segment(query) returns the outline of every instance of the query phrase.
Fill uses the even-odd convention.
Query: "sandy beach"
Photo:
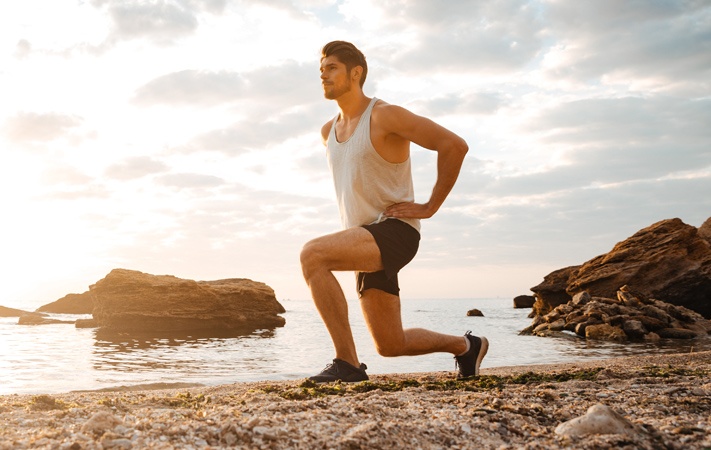
[[[610,359],[557,365],[524,366],[484,369],[477,379],[458,381],[451,372],[378,375],[363,383],[315,385],[302,380],[246,383],[207,387],[80,392],[51,395],[9,395],[0,397],[0,449],[207,449],[230,448],[259,449],[477,449],[696,449],[711,448],[711,352]],[[555,433],[559,424],[584,415],[590,407],[599,404],[608,406],[631,423],[629,432],[618,434],[571,435]]]

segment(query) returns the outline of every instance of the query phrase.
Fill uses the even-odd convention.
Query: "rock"
[[[531,325],[523,330],[520,334],[533,334],[539,336],[555,336],[564,330],[573,332],[577,335],[590,339],[607,340],[622,342],[629,339],[655,342],[661,338],[690,339],[711,334],[711,322],[699,314],[681,306],[669,304],[660,300],[647,298],[641,300],[633,295],[631,290],[619,290],[616,298],[592,297],[585,292],[578,293],[566,304],[559,305],[544,316],[536,315]]]
[[[577,271],[581,266],[572,266],[554,271],[544,277],[544,281],[530,290],[535,293],[536,302],[533,307],[534,312],[540,315],[544,315],[560,304],[564,304],[571,300],[571,296],[567,293],[566,289],[569,283],[569,280]]]
[[[90,417],[81,427],[81,431],[84,433],[99,436],[119,425],[123,422],[108,411],[99,411]]]
[[[696,337],[697,333],[691,330],[680,328],[663,328],[656,331],[657,335],[662,338],[681,339],[692,339]]]
[[[548,323],[542,323],[538,325],[532,330],[533,334],[540,335],[541,333],[550,329],[550,324]]]
[[[711,217],[709,217],[701,226],[698,230],[698,235],[702,238],[704,239],[711,244]]]
[[[544,277],[544,282],[530,289],[537,295],[535,308],[539,314],[545,314],[559,304],[565,303],[577,293],[587,291],[593,296],[613,298],[620,286],[626,286],[633,296],[644,303],[645,297],[663,299],[668,303],[683,306],[699,313],[707,318],[711,318],[711,236],[711,217],[698,229],[677,219],[663,220],[639,231],[627,239],[615,245],[610,252],[591,259],[580,266],[573,266],[557,270]]]
[[[561,318],[549,324],[549,330],[554,331],[561,331],[565,329],[566,321],[562,318]]]
[[[18,309],[11,308],[0,306],[0,317],[19,317],[26,314],[31,314],[29,313],[31,312]]]
[[[628,336],[632,339],[641,339],[649,332],[644,326],[641,321],[637,320],[628,320],[623,323],[623,329],[627,336]]]
[[[662,323],[667,324],[671,323],[671,316],[661,309],[653,305],[643,305],[641,311],[647,316],[658,320]]]
[[[590,325],[585,328],[585,337],[589,339],[600,340],[615,341],[622,342],[627,340],[627,336],[621,328],[605,323],[597,325]]]
[[[35,325],[58,324],[73,324],[76,322],[73,320],[69,321],[49,318],[44,314],[36,313],[28,313],[19,317],[18,324],[21,325]]]
[[[229,279],[210,281],[194,281],[167,275],[158,276],[125,269],[114,269],[107,276],[90,287],[90,292],[94,302],[93,315],[101,329],[119,331],[177,331],[196,330],[219,333],[224,331],[248,333],[261,328],[271,329],[285,325],[285,319],[277,315],[286,311],[277,300],[272,289],[265,284],[245,279]]]
[[[93,319],[80,319],[76,320],[75,325],[76,328],[95,328],[100,327],[98,323],[95,319],[91,318]]]
[[[601,404],[597,404],[590,407],[585,415],[570,420],[560,424],[555,428],[555,433],[559,435],[570,436],[599,435],[604,434],[622,434],[634,436],[642,433],[634,424],[608,406]]]
[[[651,342],[657,342],[661,339],[659,335],[653,332],[650,332],[644,336],[644,341]]]
[[[636,320],[640,321],[648,330],[653,331],[661,329],[666,327],[667,323],[658,319],[646,315],[642,315],[637,317],[636,316]]]
[[[37,312],[64,314],[91,314],[93,309],[93,303],[91,295],[89,291],[79,294],[69,294],[51,303],[44,305],[37,309]]]
[[[484,316],[483,312],[478,309],[475,308],[468,311],[467,312],[467,316],[484,317]]]
[[[617,293],[618,299],[625,305],[632,307],[639,307],[643,304],[639,299],[632,294],[621,289]]]
[[[574,332],[578,335],[583,337],[587,336],[585,331],[587,327],[590,324],[587,322],[582,322],[575,325]]]
[[[590,302],[592,299],[591,295],[586,291],[584,291],[576,294],[572,299],[572,305],[577,306],[582,306]]]
[[[103,449],[108,450],[112,449],[123,450],[128,450],[133,448],[133,443],[130,439],[124,438],[119,438],[115,439],[103,437],[101,441],[101,445]]]
[[[532,308],[536,300],[534,296],[528,295],[518,295],[513,300],[513,306],[515,309],[519,309]]]

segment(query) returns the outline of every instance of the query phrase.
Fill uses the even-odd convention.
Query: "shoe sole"
[[[369,381],[369,379],[359,380],[347,381],[349,380],[342,380],[338,379],[334,380],[327,380],[319,381],[313,380],[309,378],[308,380],[317,384],[332,383],[360,383],[365,381]]]
[[[475,376],[478,376],[480,371],[480,365],[488,351],[489,344],[487,338],[483,337],[480,337],[481,343],[480,349],[477,358],[475,365]]]

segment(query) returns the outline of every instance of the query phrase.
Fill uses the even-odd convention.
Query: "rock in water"
[[[590,407],[585,415],[570,420],[560,424],[555,428],[555,433],[559,435],[576,436],[604,434],[620,434],[637,435],[641,432],[630,422],[624,417],[616,412],[611,408],[602,404],[597,404]]]
[[[277,314],[285,312],[283,306],[278,302],[272,289],[265,284],[245,279],[228,279],[212,281],[194,281],[167,275],[158,276],[125,269],[114,269],[107,276],[90,287],[90,292],[94,302],[93,317],[102,329],[120,331],[231,331],[248,333],[258,329],[279,327],[285,325],[285,319]]]
[[[19,325],[35,325],[58,324],[73,324],[76,322],[73,320],[67,321],[63,320],[55,319],[48,318],[45,314],[39,313],[28,313],[19,317],[18,322]]]
[[[558,270],[544,277],[544,282],[530,289],[536,293],[537,302],[534,308],[539,315],[544,315],[558,305],[565,303],[577,293],[587,291],[593,296],[613,298],[619,287],[625,285],[639,293],[638,297],[658,298],[675,305],[683,306],[711,319],[711,217],[698,229],[676,218],[661,221],[639,231],[627,239],[615,245],[610,252],[592,259],[581,265]]]
[[[93,309],[93,302],[90,294],[88,291],[81,294],[69,294],[51,303],[44,305],[37,309],[37,312],[64,314],[91,314]]]
[[[534,296],[528,295],[519,295],[514,298],[513,301],[514,308],[517,309],[532,308],[536,300]]]

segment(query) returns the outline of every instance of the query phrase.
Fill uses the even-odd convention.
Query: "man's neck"
[[[368,106],[371,100],[371,99],[364,95],[359,89],[357,92],[350,92],[343,95],[336,99],[340,110],[340,117],[342,120],[349,121],[356,118],[359,118]]]

